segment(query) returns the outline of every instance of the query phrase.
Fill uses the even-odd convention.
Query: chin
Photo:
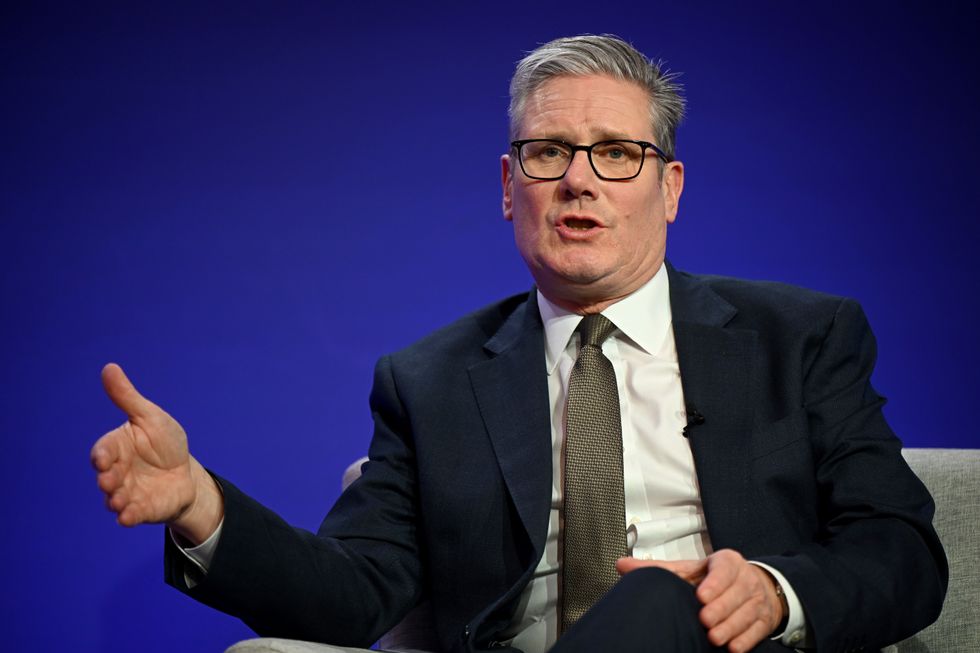
[[[608,272],[592,265],[570,264],[565,260],[558,264],[544,265],[540,268],[545,276],[563,285],[576,286],[583,285],[587,286],[597,282],[608,276]]]
[[[617,268],[606,261],[596,260],[596,256],[565,257],[558,261],[553,261],[551,265],[545,266],[545,269],[550,270],[552,275],[565,280],[569,283],[587,285],[595,283],[604,279],[615,273]]]
[[[560,286],[567,297],[585,301],[593,301],[598,298],[605,299],[614,288],[615,284],[610,278],[610,271],[576,270],[561,274],[557,274],[553,277],[555,282]]]

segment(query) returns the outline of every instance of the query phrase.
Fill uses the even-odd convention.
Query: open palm
[[[141,396],[118,365],[109,364],[102,370],[102,380],[107,394],[128,418],[125,423],[101,437],[91,449],[92,464],[98,473],[97,480],[99,488],[105,493],[107,507],[116,513],[118,522],[126,527],[142,523],[175,522],[188,510],[195,498],[195,486],[192,463],[185,432],[178,422],[158,406]]]

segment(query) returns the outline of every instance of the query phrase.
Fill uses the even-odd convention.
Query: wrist
[[[761,572],[766,581],[767,595],[772,611],[772,616],[770,636],[775,637],[780,635],[785,631],[789,621],[790,611],[788,598],[782,586],[776,576],[763,565],[750,562],[751,566]]]
[[[786,629],[789,618],[789,606],[787,597],[780,583],[767,572],[772,580],[779,608],[779,620],[775,628],[771,633],[778,634],[783,633]]]
[[[171,530],[193,546],[201,544],[216,530],[223,517],[223,494],[214,478],[191,456],[191,479],[194,490],[194,495],[185,508],[167,524]]]

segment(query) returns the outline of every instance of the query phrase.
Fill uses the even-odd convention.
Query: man
[[[579,37],[546,43],[520,62],[511,85],[511,151],[502,157],[503,211],[538,288],[476,312],[378,363],[371,400],[376,429],[363,475],[336,503],[316,535],[293,528],[189,457],[186,438],[178,423],[138,394],[116,365],[102,372],[107,392],[130,420],[95,443],[91,456],[108,503],[122,524],[167,523],[167,581],[205,603],[240,617],[260,634],[365,646],[422,599],[430,601],[438,647],[458,651],[509,646],[528,651],[649,650],[765,650],[804,645],[828,652],[885,646],[913,633],[938,617],[948,570],[931,522],[932,500],[899,456],[901,447],[880,414],[883,401],[870,386],[875,342],[856,303],[787,286],[686,275],[665,262],[666,225],[675,219],[683,186],[684,166],[674,159],[674,134],[684,108],[675,83],[632,47],[613,37]]]

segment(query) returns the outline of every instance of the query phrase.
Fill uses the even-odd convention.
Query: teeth
[[[577,230],[588,230],[594,226],[594,222],[590,220],[580,219],[569,219],[565,221],[565,225],[571,228]]]

